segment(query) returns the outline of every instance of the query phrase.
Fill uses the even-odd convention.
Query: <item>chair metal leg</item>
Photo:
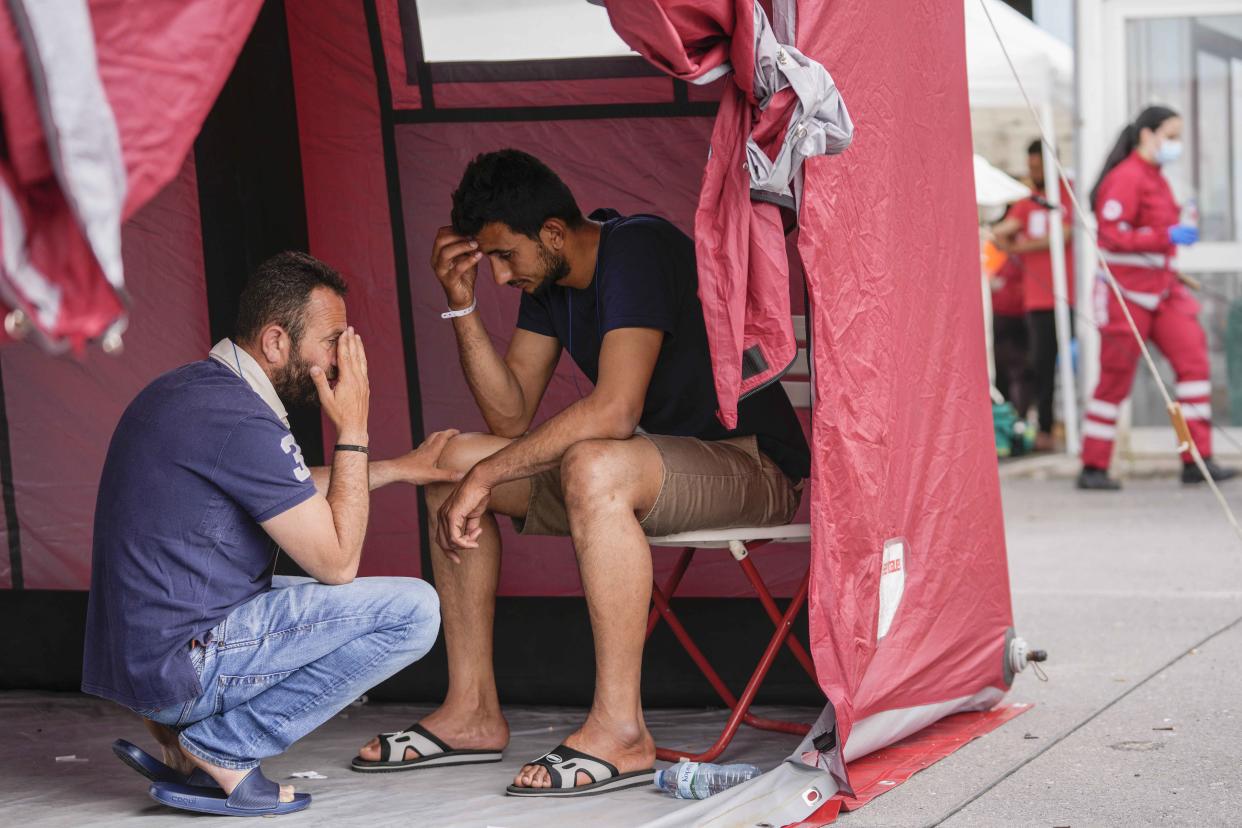
[[[728,707],[733,708],[737,706],[737,698],[724,682],[694,641],[673,611],[663,591],[653,585],[653,601],[656,606],[656,611],[665,619],[674,635],[699,669],[702,674]],[[765,718],[745,712],[742,719],[745,724],[759,729],[803,735],[810,727],[806,725]],[[776,627],[780,630],[781,620],[778,616]],[[794,610],[794,616],[800,610],[800,606]]]
[[[776,624],[780,624],[781,614],[757,569],[748,557],[738,561],[743,571],[749,579],[770,619]],[[790,635],[787,639],[786,644],[812,681],[818,683],[818,679],[812,659],[796,636]]]
[[[722,753],[731,741],[738,728],[748,716],[748,711],[777,654],[790,633],[793,622],[806,599],[810,573],[808,569],[794,598],[781,618],[776,631],[740,699],[730,706],[733,710],[723,732],[712,747],[700,754],[693,754],[657,747],[657,758],[666,761],[676,761],[683,758],[692,761],[712,761]],[[809,731],[810,726],[763,720],[765,724],[780,725],[764,729],[779,729],[785,732],[804,734]],[[659,599],[664,608],[661,612],[671,624],[676,622],[675,632],[680,629],[678,637],[681,641],[684,629],[671,613],[666,613],[667,602],[661,593]],[[698,664],[702,655],[695,646],[691,655]],[[706,675],[710,668],[700,664]]]
[[[688,654],[723,701],[731,708],[736,707],[738,700],[727,687],[685,629],[670,607],[667,598],[659,587],[653,584],[652,599],[658,613],[666,620],[671,630]]]
[[[663,594],[667,596],[673,596],[697,550],[693,547],[685,547],[680,556],[663,588]],[[644,641],[649,640],[658,622],[660,614],[657,608],[653,606],[650,612]]]

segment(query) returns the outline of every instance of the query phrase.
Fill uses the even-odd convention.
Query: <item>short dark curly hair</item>
[[[295,345],[299,342],[304,328],[306,306],[314,289],[324,286],[343,298],[347,292],[347,286],[341,275],[330,266],[306,253],[287,251],[278,254],[264,261],[249,278],[240,298],[238,315],[234,333],[235,342],[253,342],[267,325],[274,323],[284,328]]]
[[[548,218],[558,218],[575,228],[583,223],[583,215],[570,190],[552,170],[532,155],[515,149],[504,149],[479,155],[467,165],[460,182],[452,197],[452,224],[455,232],[474,237],[485,224],[499,222],[532,239],[538,239],[541,227]]]

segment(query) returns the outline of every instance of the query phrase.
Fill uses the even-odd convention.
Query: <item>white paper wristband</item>
[[[441,314],[441,319],[450,319],[465,316],[475,311],[477,306],[477,296],[468,307],[458,310],[449,310]]]

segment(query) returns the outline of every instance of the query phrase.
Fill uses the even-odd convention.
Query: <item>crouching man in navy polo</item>
[[[435,591],[420,579],[356,577],[369,514],[369,490],[394,482],[423,485],[456,477],[434,466],[452,432],[433,434],[422,446],[396,459],[367,463],[369,388],[366,356],[360,336],[346,323],[345,282],[332,268],[305,254],[283,253],[262,264],[244,289],[235,337],[218,342],[206,359],[167,372],[144,389],[127,408],[114,433],[99,484],[82,690],[119,702],[141,714],[164,750],[162,762],[122,739],[113,746],[117,756],[152,781],[151,796],[181,809],[233,815],[281,814],[306,808],[311,797],[263,777],[260,760],[279,754],[373,686],[424,655],[437,637],[440,611]],[[339,439],[330,468],[307,468],[288,425],[285,405],[317,402],[336,427]],[[277,550],[285,550],[312,578],[272,576]]]

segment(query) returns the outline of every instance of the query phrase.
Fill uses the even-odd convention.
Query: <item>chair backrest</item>
[[[813,368],[809,360],[807,343],[806,316],[796,315],[792,317],[795,336],[798,346],[797,354],[793,365],[782,380],[782,385],[796,409],[810,409],[813,405]]]

